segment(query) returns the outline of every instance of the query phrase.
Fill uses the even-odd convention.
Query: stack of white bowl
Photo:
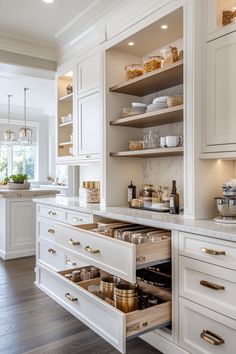
[[[134,102],[132,104],[131,102],[132,109],[132,113],[135,114],[140,114],[145,113],[147,108],[147,104],[142,103],[138,103]]]
[[[149,104],[147,107],[147,112],[155,111],[157,110],[164,109],[168,107],[167,102],[167,100],[168,96],[161,96],[163,97],[158,97],[154,99],[153,100],[152,104]]]

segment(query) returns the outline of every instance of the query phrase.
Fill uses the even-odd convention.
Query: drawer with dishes
[[[139,280],[134,284],[125,281],[118,277],[109,274],[93,266],[73,269],[69,269],[65,271],[55,272],[49,269],[42,264],[38,264],[38,284],[39,288],[51,297],[80,320],[101,336],[122,353],[126,352],[126,340],[142,334],[151,330],[162,327],[170,323],[171,317],[171,295],[169,290],[154,285],[150,281],[143,278]]]
[[[236,270],[236,243],[229,241],[225,241],[208,237],[201,236],[196,234],[190,234],[183,232],[179,232],[179,252],[181,255],[200,260],[220,266],[227,268]]]
[[[235,304],[236,290],[236,276],[235,271],[200,261],[191,259],[186,257],[180,256],[179,259],[179,288],[181,296],[200,304],[201,304],[210,309],[232,318],[236,319],[236,308]]]
[[[88,264],[92,264],[97,267],[109,273],[111,273],[133,283],[136,281],[136,269],[143,268],[154,264],[167,262],[171,257],[171,231],[148,227],[140,225],[125,223],[114,221],[104,223],[99,221],[98,223],[73,226],[62,223],[56,223],[56,243],[68,249]]]

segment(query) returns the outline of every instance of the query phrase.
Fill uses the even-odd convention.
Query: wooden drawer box
[[[206,308],[187,300],[180,298],[180,317],[179,321],[180,325],[180,340],[179,345],[191,353],[196,354],[231,354],[235,353],[236,343],[236,321],[221,315]]]
[[[179,287],[180,295],[188,299],[196,302],[210,309],[221,313],[229,317],[236,319],[236,307],[235,303],[236,293],[236,271],[227,269],[181,256],[179,258]]]
[[[136,311],[126,314],[117,309],[113,306],[93,294],[87,290],[88,285],[96,283],[100,281],[99,279],[92,280],[76,284],[67,279],[62,275],[66,272],[59,274],[49,270],[41,266],[39,268],[38,287],[51,297],[89,327],[101,336],[122,353],[125,353],[126,347],[126,341],[127,337],[136,336],[140,335],[142,332],[165,325],[171,318],[171,308],[170,295],[165,294],[165,302],[147,309]],[[158,295],[158,289],[156,289],[156,295]]]
[[[73,251],[85,262],[95,266],[107,272],[118,276],[123,279],[134,283],[136,280],[136,269],[155,263],[161,262],[167,260],[171,257],[171,239],[169,231],[163,231],[164,235],[162,240],[151,243],[147,243],[136,245],[96,233],[90,230],[97,228],[97,224],[91,224],[75,227],[60,223],[56,224],[56,240],[57,244]]]
[[[236,243],[232,242],[215,239],[208,237],[201,236],[188,234],[189,233],[179,232],[179,253],[186,256],[204,261],[227,268],[236,270]]]
[[[38,211],[37,209],[38,215],[43,216],[49,218],[53,220],[66,221],[66,211],[62,209],[58,208],[55,208],[51,206],[48,206],[39,204],[38,207]]]

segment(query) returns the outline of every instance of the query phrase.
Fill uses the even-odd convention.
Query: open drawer
[[[122,353],[126,352],[126,340],[131,337],[138,336],[146,332],[165,325],[171,320],[171,307],[170,294],[150,285],[143,284],[145,291],[149,286],[149,293],[157,296],[165,302],[143,310],[139,310],[125,314],[107,302],[87,290],[89,285],[94,284],[99,284],[100,278],[82,282],[76,284],[64,277],[68,270],[58,273],[52,271],[41,265],[38,268],[38,284],[39,288],[56,301],[66,309],[107,341]]]
[[[107,272],[133,283],[136,281],[136,269],[146,267],[151,265],[168,261],[171,256],[171,232],[166,230],[157,230],[160,234],[161,239],[157,241],[140,244],[136,245],[131,243],[112,238],[93,231],[93,230],[97,228],[97,224],[90,224],[75,226],[68,225],[61,223],[57,223],[56,228],[56,243],[73,251],[80,256],[81,260],[87,263],[95,266]]]

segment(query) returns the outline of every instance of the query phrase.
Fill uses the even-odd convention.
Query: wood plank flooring
[[[34,271],[35,261],[34,256],[22,259],[7,261],[0,260],[0,354],[91,354],[118,354],[119,352],[77,319],[38,289],[34,284],[34,279],[35,275]],[[127,354],[162,354],[139,338],[138,338],[129,341],[127,345]]]

